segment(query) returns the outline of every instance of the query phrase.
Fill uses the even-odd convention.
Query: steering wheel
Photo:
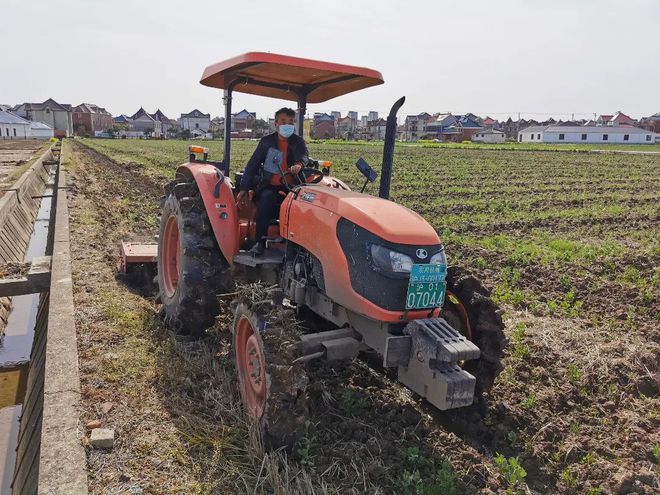
[[[294,174],[288,170],[283,172],[283,176],[281,179],[282,184],[290,188],[291,187],[285,179],[287,175],[292,177],[299,182],[297,185],[301,185],[300,178],[296,176],[301,174],[304,180],[303,184],[318,184],[322,180],[324,176],[322,172],[314,168],[310,167],[304,167],[298,174]]]
[[[309,167],[304,167],[300,173],[304,177],[305,183],[318,184],[323,179],[324,175],[321,171],[315,168]]]

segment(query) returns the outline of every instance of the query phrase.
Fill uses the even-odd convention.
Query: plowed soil
[[[177,160],[175,156],[159,156],[159,143],[88,141],[115,159],[69,141],[65,148],[65,165],[70,169],[72,257],[83,397],[82,423],[96,419],[117,432],[113,451],[87,450],[92,493],[261,493],[486,494],[501,493],[650,495],[660,492],[659,340],[657,282],[658,252],[657,202],[636,199],[657,195],[660,171],[658,157],[585,157],[583,153],[490,152],[483,156],[476,150],[400,150],[397,197],[410,208],[420,208],[445,240],[449,257],[482,277],[504,308],[509,344],[504,371],[484,404],[450,412],[437,412],[397,383],[394,376],[379,369],[368,356],[344,365],[313,364],[310,369],[312,410],[308,433],[291,454],[266,451],[241,411],[229,346],[229,297],[222,302],[228,307],[204,341],[176,341],[158,320],[154,302],[137,294],[116,273],[119,240],[155,236],[161,189]],[[612,207],[608,191],[621,183],[630,190],[625,209],[594,219],[588,214],[567,215],[575,200],[554,204],[551,198],[540,198],[550,186],[564,197],[580,186],[592,197],[580,209],[596,202],[604,208]],[[369,147],[314,145],[311,152],[351,156],[378,154]],[[436,180],[431,165],[415,165],[431,156],[440,163],[461,164],[450,179]],[[422,174],[433,193],[415,200],[405,196],[420,184],[409,175]],[[477,199],[481,187],[493,194],[463,217],[457,215],[463,202]],[[473,191],[444,208],[432,205],[469,186]],[[533,191],[513,202],[509,188],[519,183]],[[335,165],[337,175],[360,182],[340,159]],[[499,166],[509,166],[511,181],[491,181]],[[236,143],[237,156],[247,155],[255,143]],[[635,178],[630,176],[628,160],[637,166]],[[554,173],[535,170],[543,165]]]

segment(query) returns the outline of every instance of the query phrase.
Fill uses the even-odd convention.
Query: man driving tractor
[[[255,244],[250,250],[254,256],[263,255],[265,248],[265,241],[270,220],[279,216],[279,208],[288,191],[282,183],[282,174],[269,173],[264,166],[265,161],[274,160],[280,167],[282,172],[297,175],[308,163],[308,151],[304,140],[294,133],[294,125],[295,113],[294,109],[283,107],[275,113],[275,122],[276,132],[263,137],[259,142],[245,169],[241,182],[237,200],[238,204],[245,204],[247,192],[253,190],[257,210],[256,215]],[[287,181],[293,178],[287,175]]]

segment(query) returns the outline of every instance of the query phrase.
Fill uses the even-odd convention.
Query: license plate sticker
[[[442,306],[445,298],[446,284],[445,280],[447,268],[445,264],[416,264],[412,266],[406,299],[406,309],[421,309],[438,307]]]

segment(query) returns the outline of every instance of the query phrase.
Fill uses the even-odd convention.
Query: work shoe
[[[265,246],[263,242],[256,242],[249,251],[252,255],[254,257],[263,255],[263,254],[265,250]]]

